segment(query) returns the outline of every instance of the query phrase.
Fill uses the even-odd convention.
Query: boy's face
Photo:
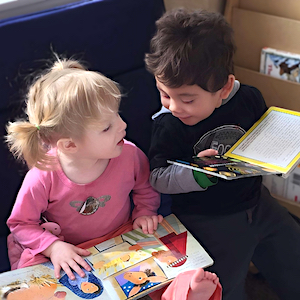
[[[174,116],[181,120],[184,124],[192,126],[205,119],[211,115],[216,108],[220,107],[222,101],[221,92],[222,94],[222,89],[214,93],[207,92],[197,85],[183,85],[178,88],[171,88],[166,86],[162,83],[156,79],[157,87],[160,93],[161,101],[162,105],[166,108],[170,110]]]

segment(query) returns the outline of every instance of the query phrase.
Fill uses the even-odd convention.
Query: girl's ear
[[[78,150],[78,148],[75,142],[70,138],[62,138],[57,141],[57,148],[62,152],[67,154],[68,153],[76,153]]]
[[[233,88],[235,80],[235,76],[232,74],[231,73],[228,77],[228,80],[224,87],[222,89],[221,93],[221,97],[222,99],[226,99],[229,95]]]

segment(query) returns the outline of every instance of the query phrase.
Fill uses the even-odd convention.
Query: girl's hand
[[[141,228],[144,233],[147,234],[153,234],[157,229],[158,223],[161,223],[163,219],[163,216],[159,215],[154,215],[152,216],[142,216],[135,219],[133,223],[133,229]]]
[[[41,253],[48,257],[49,257],[54,267],[54,271],[56,278],[60,278],[60,270],[63,269],[67,275],[71,280],[75,280],[75,276],[72,271],[73,269],[79,276],[84,277],[85,275],[84,271],[79,267],[82,266],[86,271],[91,271],[91,268],[85,260],[80,256],[86,256],[92,254],[88,250],[82,249],[71,244],[57,240]]]

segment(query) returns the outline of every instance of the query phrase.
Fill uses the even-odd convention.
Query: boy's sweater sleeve
[[[187,193],[189,192],[206,190],[206,187],[202,187],[198,184],[194,178],[192,170],[184,167],[173,165],[167,167],[155,168],[151,173],[150,178],[150,182],[154,189],[162,193],[169,194]],[[203,174],[205,177],[207,175]]]
[[[150,172],[150,168],[148,159],[144,153],[137,147],[137,152],[134,156],[135,172],[134,177],[135,175],[135,185],[132,191],[132,196],[134,207],[132,214],[132,220],[134,220],[138,217],[143,216],[148,216],[157,215],[157,211],[160,205],[160,194],[151,187],[149,180]]]
[[[29,248],[32,254],[35,255],[43,251],[55,241],[59,239],[58,237],[49,232],[44,230],[40,225],[41,221],[41,214],[47,209],[48,203],[49,183],[48,187],[43,181],[39,170],[33,169],[26,174],[10,216],[8,219],[7,224],[15,240],[24,248]]]
[[[194,176],[193,171],[190,169],[174,165],[169,165],[167,162],[168,159],[176,159],[184,157],[185,155],[180,146],[184,142],[178,137],[184,134],[177,134],[177,129],[168,115],[166,114],[161,116],[156,120],[154,122],[153,126],[151,144],[149,154],[151,169],[150,182],[154,189],[162,193],[171,194],[185,193],[206,190],[207,187],[215,183],[203,173],[198,172],[197,176]]]

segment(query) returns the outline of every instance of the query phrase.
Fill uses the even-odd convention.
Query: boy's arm
[[[194,172],[190,169],[174,165],[169,165],[167,162],[168,159],[186,157],[187,153],[185,153],[181,146],[184,142],[181,137],[185,135],[184,131],[179,133],[181,126],[176,125],[177,121],[169,114],[165,114],[154,121],[153,126],[151,144],[149,152],[150,165],[151,167],[150,183],[156,190],[162,193],[171,194],[186,193],[196,191],[201,191],[206,190],[207,187],[216,183],[213,179],[207,177],[204,173]]]
[[[203,173],[179,166],[171,165],[167,167],[154,168],[150,175],[150,184],[158,191],[162,193],[169,194],[173,194],[186,193],[196,191],[201,191],[205,190],[210,186],[216,184],[217,182],[216,178],[212,177],[208,177]]]

